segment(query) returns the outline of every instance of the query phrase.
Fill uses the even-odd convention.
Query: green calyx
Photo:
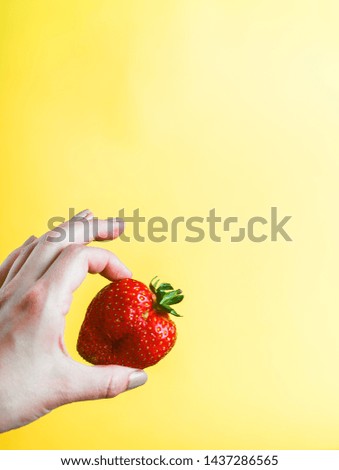
[[[149,286],[151,291],[155,295],[156,299],[156,303],[155,308],[161,311],[164,311],[173,315],[177,317],[182,317],[170,306],[177,304],[183,300],[184,296],[180,289],[174,290],[171,284],[167,283],[159,283],[159,279],[157,275],[151,281]]]

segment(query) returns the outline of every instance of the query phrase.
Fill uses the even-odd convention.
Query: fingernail
[[[144,371],[140,370],[141,371],[136,371],[132,373],[129,377],[129,381],[128,383],[127,390],[130,390],[138,387],[146,383],[148,377],[147,375]]]
[[[88,209],[84,210],[74,215],[73,218],[84,218],[90,214],[92,212]]]
[[[85,216],[86,219],[88,220],[92,220],[94,218],[94,214],[90,211],[88,211],[88,212]]]

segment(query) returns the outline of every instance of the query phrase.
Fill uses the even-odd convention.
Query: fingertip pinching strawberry
[[[180,289],[175,290],[170,283],[161,283],[156,276],[151,282],[149,288],[139,281],[130,278],[114,281],[102,289],[94,298],[89,306],[78,337],[77,350],[84,359],[93,364],[100,365],[114,364],[143,369],[153,365],[160,361],[173,347],[177,339],[176,325],[169,316],[180,316],[172,307],[182,301],[184,297]]]

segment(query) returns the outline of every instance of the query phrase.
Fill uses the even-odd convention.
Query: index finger
[[[130,278],[132,275],[131,271],[120,261],[116,255],[109,251],[101,248],[73,244],[64,249],[58,257],[41,278],[46,283],[51,295],[60,299],[69,298],[72,293],[81,285],[88,273],[98,273],[111,281],[124,278]]]
[[[57,258],[64,249],[73,244],[86,244],[92,241],[112,240],[116,238],[120,235],[124,228],[122,219],[111,218],[104,220],[96,218],[88,219],[81,217],[79,218],[74,218],[70,221],[45,234],[37,241],[35,246],[27,260],[22,267],[19,274],[21,278],[29,278],[31,283],[37,280],[47,271],[49,267]]]

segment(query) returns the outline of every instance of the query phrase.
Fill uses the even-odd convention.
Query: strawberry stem
[[[161,311],[164,311],[178,317],[182,317],[170,306],[178,303],[182,301],[184,297],[180,289],[174,290],[171,284],[167,283],[159,283],[159,279],[156,275],[151,281],[149,286],[151,291],[156,297],[155,308]]]

